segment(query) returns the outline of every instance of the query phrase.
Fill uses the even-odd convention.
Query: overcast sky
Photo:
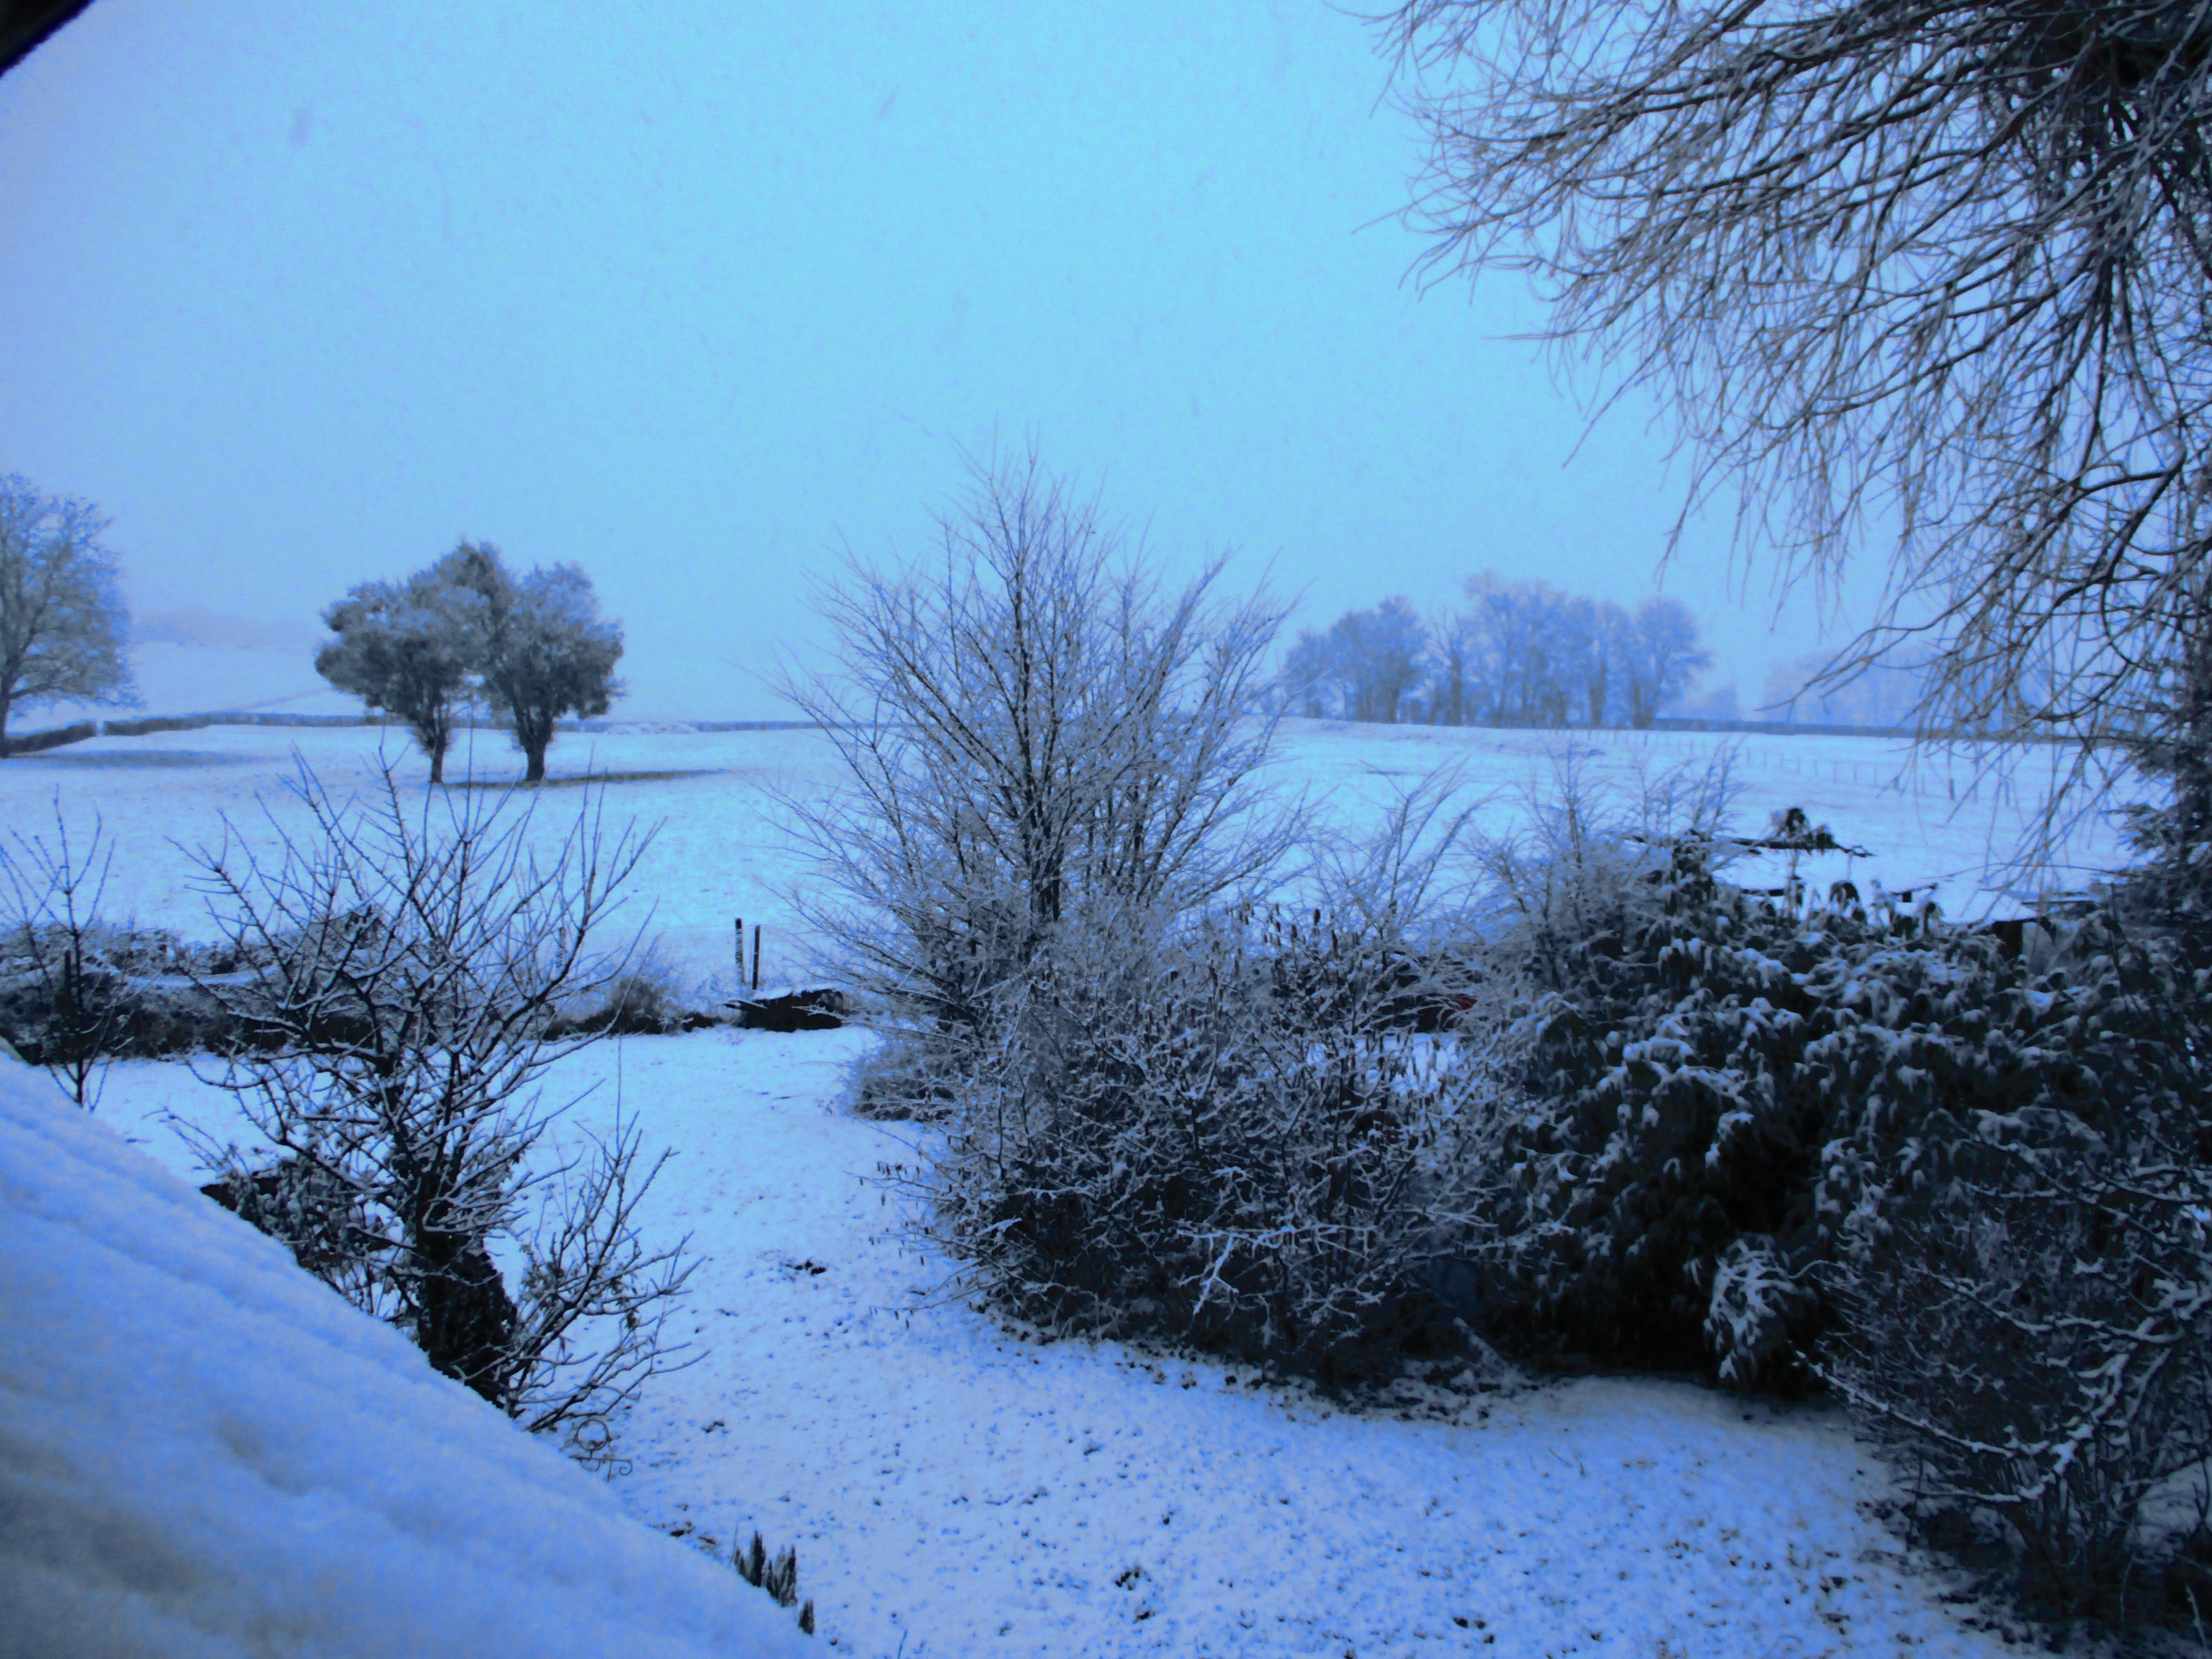
[[[705,666],[717,713],[770,713],[765,691],[719,670],[813,640],[805,585],[848,545],[872,555],[923,550],[968,452],[1037,441],[1050,465],[1080,472],[1177,568],[1234,547],[1238,575],[1304,593],[1307,624],[1395,592],[1435,605],[1481,568],[1631,602],[1654,590],[1680,484],[1649,408],[1616,413],[1585,442],[1583,414],[1517,332],[1539,320],[1512,277],[1421,290],[1410,274],[1421,244],[1396,218],[1420,150],[1417,130],[1382,102],[1386,68],[1361,22],[1312,0],[1218,4],[898,3],[346,0],[100,0],[0,86],[0,468],[103,507],[141,610],[200,605],[258,619],[307,621],[355,580],[416,568],[465,535],[495,540],[515,562],[579,562],[630,631],[632,677],[647,684],[655,659]],[[1695,609],[1748,703],[1771,662],[1815,644],[1810,598],[1792,600],[1776,632],[1770,568],[1731,575],[1725,518],[1696,525],[1663,586]]]

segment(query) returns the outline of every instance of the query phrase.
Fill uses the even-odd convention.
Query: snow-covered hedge
[[[285,1250],[167,1175],[68,1102],[43,1075],[0,1060],[0,1650],[43,1659],[298,1652],[348,1656],[738,1656],[814,1652],[784,1612],[730,1571],[622,1516],[608,1488],[429,1365],[410,1343],[299,1270]]]

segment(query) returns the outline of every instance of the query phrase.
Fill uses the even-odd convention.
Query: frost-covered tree
[[[1482,698],[1480,671],[1480,635],[1473,620],[1463,613],[1447,613],[1431,623],[1422,713],[1431,723],[1455,726],[1481,723],[1487,710]]]
[[[2202,622],[2197,599],[2212,548],[2212,256],[2206,252],[2212,215],[2212,16],[2195,0],[1953,4],[1945,0],[1754,6],[1603,0],[1409,0],[1384,25],[1403,96],[1427,128],[1428,167],[1414,205],[1438,268],[1528,274],[1552,307],[1549,332],[1564,353],[1604,362],[1668,410],[1692,459],[1692,500],[1724,486],[1739,496],[1745,539],[1799,571],[1835,576],[1875,523],[1893,526],[1887,605],[1863,653],[1925,629],[1923,725],[1936,730],[2059,732],[2092,741],[2153,721]]]
[[[1620,694],[1621,675],[1628,652],[1628,614],[1608,599],[1601,599],[1591,605],[1577,661],[1582,667],[1582,705],[1584,718],[1592,726],[1603,726]]]
[[[1218,563],[1179,590],[1163,591],[1156,571],[1085,499],[1035,459],[976,471],[969,495],[940,521],[942,546],[932,558],[896,569],[854,565],[824,602],[839,647],[831,672],[789,685],[787,696],[824,727],[846,763],[850,787],[836,798],[791,799],[835,899],[814,920],[846,951],[853,975],[906,1011],[947,1025],[973,1023],[991,995],[1022,972],[1063,928],[1104,912],[1199,908],[1279,861],[1291,833],[1280,816],[1255,810],[1273,722],[1255,715],[1267,687],[1261,666],[1281,617],[1264,599],[1217,598]]]
[[[624,649],[620,623],[600,617],[597,597],[581,569],[568,563],[533,568],[519,578],[508,570],[494,544],[464,541],[451,553],[402,584],[365,583],[326,612],[325,622],[340,637],[319,653],[316,666],[332,683],[405,720],[432,761],[432,781],[439,782],[459,698],[478,695],[512,725],[516,744],[526,756],[528,783],[544,780],[545,752],[562,716],[603,714],[623,688],[612,672]]]
[[[481,653],[477,660],[482,688],[489,702],[511,723],[515,743],[526,757],[526,782],[543,781],[545,754],[560,718],[572,714],[591,717],[605,714],[622,689],[613,672],[624,650],[621,624],[599,615],[599,601],[587,575],[573,563],[534,568],[519,578],[509,574],[494,545],[464,544],[452,557],[453,581],[471,597]]]
[[[86,501],[44,495],[27,479],[12,474],[0,479],[0,758],[9,754],[5,724],[18,705],[60,700],[129,704],[137,701],[125,649],[129,615],[120,592],[118,562],[100,539],[108,525]]]
[[[465,545],[400,585],[380,581],[361,584],[325,612],[325,623],[338,636],[317,653],[315,667],[332,685],[362,697],[370,708],[388,711],[404,721],[431,762],[431,782],[439,785],[455,723],[457,702],[467,691],[482,653],[482,638],[469,592],[457,580],[471,551]]]
[[[1345,613],[1324,633],[1304,632],[1286,660],[1285,677],[1311,715],[1332,714],[1352,720],[1396,724],[1420,682],[1427,646],[1426,629],[1408,600],[1393,597],[1371,609]]]
[[[1574,600],[1541,582],[1506,583],[1492,573],[1482,573],[1466,583],[1471,618],[1481,641],[1480,655],[1486,671],[1492,723],[1514,726],[1557,726],[1567,724],[1570,711],[1580,700],[1572,629]]]

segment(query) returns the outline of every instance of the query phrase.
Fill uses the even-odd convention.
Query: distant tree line
[[[623,689],[612,672],[624,649],[621,624],[602,617],[589,577],[572,563],[539,567],[519,575],[508,570],[495,545],[464,541],[442,559],[399,582],[374,581],[357,586],[325,611],[324,621],[336,636],[316,654],[316,668],[331,684],[404,720],[431,761],[431,782],[442,783],[442,763],[464,708],[482,702],[509,725],[526,758],[527,783],[544,780],[545,754],[560,717],[603,714]]]
[[[1685,693],[1711,661],[1688,609],[1674,599],[1650,598],[1634,609],[1564,592],[1540,581],[1508,583],[1491,572],[1468,580],[1463,609],[1425,619],[1404,598],[1389,598],[1370,610],[1348,611],[1326,629],[1303,631],[1287,655],[1281,678],[1286,708],[1310,716],[1375,722],[1524,727],[1651,726],[1661,710]]]

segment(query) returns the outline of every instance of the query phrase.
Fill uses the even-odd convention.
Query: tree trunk
[[[0,694],[0,760],[8,757],[11,752],[6,735],[6,726],[12,702],[12,695]]]
[[[463,1383],[502,1410],[507,1409],[512,1356],[508,1353],[518,1312],[482,1239],[465,1234],[428,1230],[420,1236],[414,1251],[423,1276],[416,1287],[417,1344],[435,1369]]]
[[[555,715],[549,710],[540,708],[529,708],[516,707],[511,710],[515,741],[526,757],[526,785],[542,782],[545,775],[544,755],[555,734]]]

